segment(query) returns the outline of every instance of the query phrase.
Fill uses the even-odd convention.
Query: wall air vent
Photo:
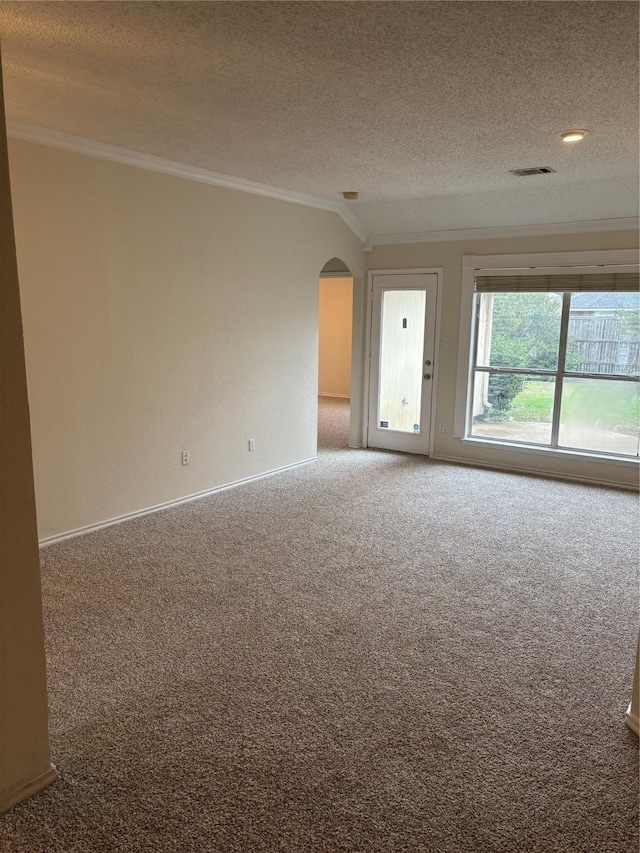
[[[549,167],[530,167],[519,169],[509,170],[510,174],[518,176],[527,176],[543,174],[555,173],[556,170]]]

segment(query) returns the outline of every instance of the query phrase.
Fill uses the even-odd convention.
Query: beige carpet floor
[[[0,850],[9,853],[163,853],[168,850],[201,853],[429,853],[630,853],[637,848],[637,739],[624,724],[638,627],[638,498],[621,491],[442,464],[407,456],[345,449],[347,403],[322,400],[320,461],[228,492],[47,548],[42,553],[53,756],[62,780],[0,818]]]

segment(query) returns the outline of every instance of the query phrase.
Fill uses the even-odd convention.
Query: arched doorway
[[[333,258],[322,267],[319,278],[319,312],[318,383],[318,452],[348,448],[349,443],[351,384],[352,365],[351,361],[353,313],[353,276],[344,262],[338,258]]]

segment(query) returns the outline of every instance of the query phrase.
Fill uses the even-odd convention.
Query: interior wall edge
[[[52,763],[49,769],[33,779],[18,790],[0,797],[0,813],[7,811],[19,803],[37,793],[56,781],[59,777],[55,767]]]
[[[53,781],[49,740],[46,668],[34,483],[34,473],[23,325],[24,313],[19,283],[5,123],[1,62],[0,57],[0,422],[0,617],[0,809],[6,809]]]

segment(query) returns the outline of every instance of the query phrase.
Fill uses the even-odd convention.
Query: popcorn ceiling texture
[[[53,2],[0,2],[0,34],[3,44],[9,118],[255,181],[338,201],[346,188],[361,191],[352,207],[375,232],[527,223],[581,220],[637,215],[638,81],[637,5],[630,2]],[[466,215],[464,201],[438,218],[439,199],[449,196],[468,198],[478,193],[490,194]],[[552,166],[557,175],[516,179],[507,170],[532,165]],[[560,131],[585,126],[592,134],[581,146],[566,146],[559,139]],[[392,202],[413,198],[411,213],[398,223]]]
[[[322,452],[318,463],[44,549],[42,553],[53,754],[62,780],[0,818],[0,850],[10,853],[542,853],[629,853],[637,848],[637,738],[625,725],[637,633],[637,497],[630,493],[430,462],[413,456],[346,450],[348,404],[326,398],[320,402]]]

